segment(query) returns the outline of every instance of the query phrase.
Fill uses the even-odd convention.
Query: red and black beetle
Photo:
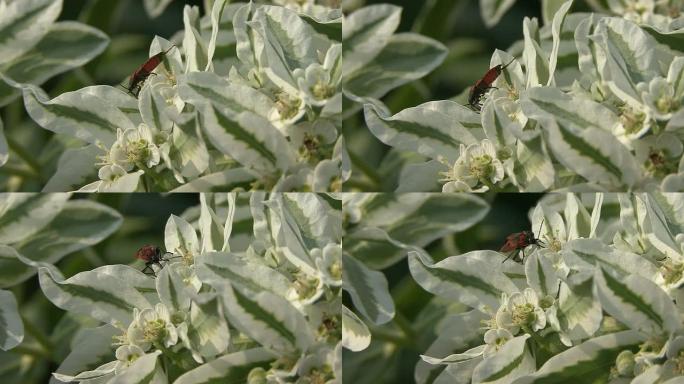
[[[146,245],[137,250],[135,258],[139,259],[145,262],[145,268],[141,271],[146,274],[156,276],[156,275],[152,266],[157,265],[161,268],[163,268],[162,261],[166,261],[167,262],[171,259],[180,257],[182,256],[176,256],[165,258],[165,256],[169,255],[173,255],[173,253],[167,252],[163,254],[159,246],[152,245]]]
[[[519,262],[523,262],[525,257],[524,250],[527,246],[534,245],[539,246],[543,246],[544,244],[540,239],[536,238],[534,232],[527,230],[520,232],[511,234],[507,236],[505,242],[499,251],[499,252],[504,253],[508,252],[509,254],[502,262],[502,263],[512,257],[514,261],[520,253],[522,253],[522,257]],[[540,227],[538,232],[540,232],[543,223],[543,219]]]
[[[477,81],[470,89],[468,104],[472,109],[479,112],[481,110],[482,104],[481,100],[485,93],[490,89],[494,88],[496,87],[492,87],[493,82],[498,78],[505,68],[509,66],[516,59],[512,59],[508,64],[502,66],[501,64],[494,66],[487,71],[482,78]]]
[[[151,57],[133,72],[129,78],[129,84],[127,88],[122,86],[125,89],[132,95],[137,98],[140,92],[143,82],[150,76],[154,74],[153,72],[163,59],[168,52],[175,47],[175,44],[165,51],[159,52]]]

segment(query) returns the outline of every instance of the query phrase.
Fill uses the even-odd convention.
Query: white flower
[[[484,358],[486,358],[492,355],[498,351],[507,341],[513,338],[511,332],[506,329],[491,329],[486,332],[484,336],[484,340],[486,344],[483,354]]]
[[[340,63],[342,50],[341,44],[335,44],[328,49],[323,64],[315,63],[310,64],[305,70],[300,68],[294,70],[293,75],[297,81],[300,90],[303,94],[306,102],[311,105],[318,106],[323,106],[334,96],[338,93],[339,86],[341,82],[341,67]]]
[[[504,300],[496,315],[496,320],[498,327],[509,330],[514,336],[518,332],[520,328],[527,328],[533,331],[542,330],[546,325],[546,314],[540,305],[538,297],[535,291],[530,288],[526,288],[522,293],[518,292],[514,293],[507,300],[504,296]]]
[[[633,142],[636,161],[641,164],[646,174],[653,177],[660,178],[677,172],[679,161],[684,150],[682,143],[674,134],[667,132],[661,133],[663,134],[648,136]]]
[[[673,85],[670,84],[667,79],[660,77],[656,77],[647,84],[645,83],[641,83],[637,86],[637,90],[641,92],[642,99],[644,103],[650,110],[656,119],[661,120],[669,120],[674,112],[680,108],[680,101],[675,96],[675,91]]]
[[[116,375],[122,374],[121,372],[130,366],[137,359],[145,354],[142,348],[136,345],[123,345],[118,347],[115,353],[117,360],[115,367],[115,371]]]
[[[134,320],[129,326],[127,333],[128,340],[130,344],[138,346],[145,351],[149,349],[151,345],[155,344],[162,345],[166,348],[176,344],[178,340],[178,334],[176,328],[172,323],[168,309],[163,304],[159,303],[153,308],[147,308],[140,311],[134,307]]]
[[[328,243],[321,252],[317,249],[312,250],[312,256],[314,255],[314,251],[317,251],[315,261],[316,266],[320,274],[322,280],[325,284],[333,286],[342,286],[342,248],[340,244],[332,243]]]
[[[487,138],[478,144],[472,144],[466,147],[462,143],[459,157],[449,171],[441,173],[445,177],[439,181],[447,182],[443,187],[443,192],[484,192],[489,190],[489,186],[495,184],[504,179],[504,168],[502,162],[498,159],[495,147]]]
[[[119,178],[126,175],[127,171],[119,165],[115,164],[110,164],[104,166],[99,169],[98,174],[99,178],[103,181],[114,182]]]
[[[160,153],[159,149],[155,143],[151,130],[146,124],[139,124],[137,129],[128,128],[124,131],[118,130],[117,135],[117,139],[110,149],[109,154],[109,159],[112,163],[120,166],[127,171],[131,171],[134,167],[143,168],[150,168],[160,163]]]

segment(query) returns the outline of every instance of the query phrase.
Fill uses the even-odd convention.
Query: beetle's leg
[[[560,299],[559,298],[561,285],[562,281],[559,281],[559,285],[556,297],[556,300]]]
[[[509,254],[502,262],[503,263],[512,257],[513,257],[514,260],[516,258],[513,256],[518,254],[518,250],[517,249],[512,251]]]
[[[143,273],[147,275],[151,275],[156,277],[156,275],[153,269],[150,264],[146,264],[145,268],[142,271]],[[149,272],[146,271],[150,270],[149,271]]]

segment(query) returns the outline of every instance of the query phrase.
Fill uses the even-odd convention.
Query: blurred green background
[[[440,66],[426,77],[395,89],[381,99],[393,113],[434,100],[453,99],[465,92],[488,70],[491,57],[495,49],[506,50],[515,42],[523,38],[522,25],[524,17],[537,17],[542,24],[542,13],[541,0],[518,0],[494,28],[488,29],[482,20],[478,0],[396,0],[390,1],[366,0],[365,4],[390,3],[403,7],[401,24],[397,32],[415,32],[438,40],[449,49],[448,56]],[[363,160],[366,166],[359,167],[354,164],[351,182],[345,185],[345,190],[392,191],[396,189],[401,164],[415,159],[405,153],[392,151],[371,134],[365,124],[363,113],[359,112],[344,121],[343,130],[348,149]],[[572,12],[588,11],[590,7],[583,1],[575,1]],[[364,170],[376,171],[376,177],[366,177]],[[458,98],[459,103],[465,103],[465,98]]]
[[[344,384],[415,384],[414,375],[415,365],[436,337],[434,327],[447,310],[457,312],[467,310],[461,304],[431,300],[435,296],[422,289],[412,278],[409,271],[407,260],[403,259],[396,264],[382,271],[388,281],[390,291],[396,307],[396,317],[390,322],[381,326],[369,326],[373,335],[371,346],[366,350],[354,353],[344,349],[343,358]],[[491,204],[491,209],[486,217],[480,222],[466,231],[445,237],[430,244],[425,248],[436,261],[455,255],[482,249],[499,250],[508,234],[530,229],[528,214],[543,195],[539,194],[505,194],[478,194]],[[347,307],[354,308],[349,295],[344,295],[343,300]]]
[[[169,39],[178,31],[183,29],[183,8],[186,4],[200,6],[203,15],[203,0],[175,0],[158,18],[150,19],[144,9],[142,0],[64,0],[63,9],[58,21],[76,20],[99,29],[108,35],[111,41],[105,52],[83,67],[55,77],[41,86],[52,97],[90,85],[103,84],[116,85],[121,83],[141,64],[148,58],[150,44],[155,34]],[[39,170],[31,169],[31,165],[21,160],[14,152],[10,152],[9,163],[0,168],[0,189],[11,191],[39,191],[53,173],[60,155],[64,149],[61,143],[53,139],[54,134],[40,127],[32,121],[24,109],[23,100],[19,98],[9,105],[0,109],[0,115],[5,127],[5,132],[13,147],[18,147],[43,166]],[[22,174],[21,178],[11,175]]]
[[[164,248],[164,230],[166,222],[171,214],[180,215],[188,208],[199,204],[199,194],[165,194],[139,194],[77,194],[71,199],[87,199],[99,202],[114,208],[124,217],[121,227],[111,236],[94,246],[64,257],[56,266],[67,278],[79,272],[110,264],[129,264],[138,269],[144,268],[144,263],[134,258],[135,251],[145,244],[154,244]],[[46,299],[40,287],[37,275],[28,280],[10,288],[17,299],[21,315],[24,321],[25,333],[24,341],[17,347],[7,352],[0,351],[0,382],[4,384],[30,384],[47,383],[54,372],[70,351],[70,342],[79,325],[72,316],[65,316],[65,312],[57,307]],[[92,320],[82,320],[91,327],[99,325]],[[45,343],[51,348],[44,348]]]

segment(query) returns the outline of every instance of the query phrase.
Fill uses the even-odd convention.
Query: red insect
[[[534,245],[539,246],[543,246],[544,244],[540,239],[536,238],[532,231],[524,231],[522,232],[514,233],[507,236],[504,244],[499,251],[503,253],[508,252],[510,253],[502,262],[502,263],[512,257],[514,261],[522,251],[522,257],[519,262],[523,263],[525,257],[524,250],[527,246]],[[538,233],[540,232],[543,221],[542,219]]]
[[[136,252],[135,257],[145,262],[145,268],[141,271],[146,274],[156,276],[154,270],[152,266],[156,264],[161,268],[163,268],[162,261],[166,261],[167,262],[171,259],[180,257],[182,256],[176,256],[164,258],[165,255],[174,255],[169,252],[162,254],[161,250],[158,246],[150,245],[145,245]]]
[[[488,90],[497,87],[492,87],[493,82],[498,78],[505,68],[509,66],[516,59],[512,59],[507,65],[497,65],[486,72],[483,77],[476,82],[470,89],[468,104],[473,110],[480,111],[482,106],[481,99]]]
[[[129,84],[127,88],[122,86],[125,89],[132,95],[137,98],[144,82],[148,77],[156,73],[153,72],[163,59],[168,52],[176,46],[174,45],[165,51],[160,52],[152,56],[132,73],[129,79]]]

